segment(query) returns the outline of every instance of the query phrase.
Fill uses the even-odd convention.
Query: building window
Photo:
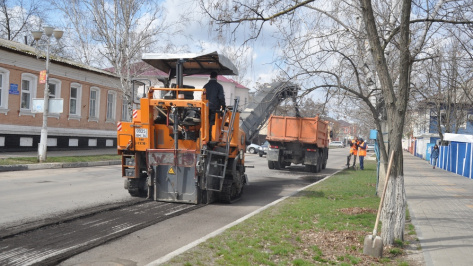
[[[72,83],[70,88],[69,109],[69,119],[80,119],[81,112],[81,95],[82,87],[80,84],[76,83]]]
[[[112,91],[108,91],[107,96],[107,108],[106,121],[115,122],[116,112],[116,92]]]
[[[447,120],[447,115],[446,110],[440,110],[440,120],[441,126],[445,126],[446,125],[448,121]]]
[[[30,109],[31,101],[31,84],[30,80],[22,80],[22,84],[21,101],[21,108],[24,109]]]
[[[3,68],[0,68],[0,113],[5,113],[5,115],[8,111],[8,95],[9,75],[9,71]]]
[[[90,89],[89,108],[89,121],[98,121],[99,115],[99,110],[100,94],[100,90],[97,88],[92,88]]]
[[[464,129],[466,129],[468,120],[467,117],[468,116],[467,112],[461,110],[457,110],[456,115],[456,120],[459,125],[459,128]]]
[[[51,78],[49,78],[49,87],[48,85],[49,93],[49,98],[52,99],[60,99],[61,97],[61,81],[57,79]],[[49,110],[49,114],[47,115],[51,117],[55,117],[59,118],[60,113],[54,113],[50,111],[54,111],[52,107],[50,105]]]
[[[49,97],[50,99],[59,98],[61,97],[61,81],[57,79],[50,78],[49,81]]]
[[[0,107],[2,104],[2,91],[4,87],[3,84],[3,73],[0,73]]]
[[[36,97],[37,83],[37,77],[34,75],[26,73],[24,73],[23,75],[22,73],[21,88],[21,95],[20,97],[21,101],[20,110],[20,114],[28,114],[35,115],[31,112],[32,106],[32,99]]]
[[[123,99],[122,102],[122,113],[121,120],[124,121],[131,121],[129,113],[129,102],[125,99]]]
[[[473,114],[467,114],[467,118],[468,122],[473,123]]]
[[[78,88],[74,87],[71,87],[70,90],[70,114],[76,115],[77,113],[77,106],[78,92]]]

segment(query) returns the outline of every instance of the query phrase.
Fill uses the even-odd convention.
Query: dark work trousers
[[[359,162],[361,171],[362,170],[364,169],[364,157],[366,156],[359,156]]]
[[[213,110],[209,109],[209,141],[211,141],[212,129],[212,128],[215,123],[216,110]]]

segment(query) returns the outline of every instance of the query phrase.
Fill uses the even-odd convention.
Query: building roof
[[[12,52],[29,56],[41,58],[46,58],[46,53],[34,47],[16,42],[0,38],[0,49],[5,50]],[[116,75],[108,71],[96,68],[77,62],[57,56],[53,54],[50,54],[50,61],[55,63],[64,65],[89,71],[114,77],[118,77]]]

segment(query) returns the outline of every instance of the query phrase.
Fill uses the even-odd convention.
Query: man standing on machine
[[[209,105],[209,137],[211,137],[212,127],[215,122],[215,115],[217,111],[225,109],[225,97],[224,93],[223,86],[217,82],[217,78],[218,74],[213,70],[210,75],[210,79],[207,84],[202,87],[206,89],[206,95]]]

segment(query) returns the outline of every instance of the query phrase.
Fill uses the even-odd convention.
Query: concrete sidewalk
[[[422,248],[426,265],[473,265],[473,180],[441,169],[435,169],[426,161],[404,152],[404,168],[405,186],[409,211]]]
[[[28,170],[49,169],[66,168],[87,167],[109,165],[117,165],[121,164],[121,160],[112,160],[110,161],[82,162],[70,163],[50,163],[34,164],[12,165],[0,165],[0,172],[9,171],[18,171]],[[75,156],[103,155],[117,155],[117,148],[108,148],[106,149],[75,150],[55,151],[48,151],[47,154],[48,157]],[[5,153],[0,153],[0,159],[6,158],[23,157],[36,157],[38,156],[37,152],[9,152]]]
[[[77,156],[98,155],[114,155],[118,154],[116,146],[115,148],[90,149],[84,150],[73,150],[51,151],[47,151],[47,157],[73,156]],[[23,157],[37,157],[39,152],[33,151],[28,152],[10,152],[0,153],[0,159],[4,158]]]

